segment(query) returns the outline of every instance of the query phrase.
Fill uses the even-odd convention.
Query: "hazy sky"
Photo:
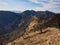
[[[55,12],[60,12],[60,0],[0,0],[0,10],[14,10],[19,11],[30,10],[43,11],[47,10]]]

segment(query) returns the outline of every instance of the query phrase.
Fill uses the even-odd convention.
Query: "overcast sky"
[[[15,11],[13,10],[17,11],[21,11],[30,10],[43,11],[47,10],[55,12],[58,12],[59,14],[60,10],[60,0],[0,0],[0,10],[10,10]]]

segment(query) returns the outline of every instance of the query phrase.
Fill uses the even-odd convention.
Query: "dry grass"
[[[24,39],[22,35],[22,37],[18,38],[12,42],[5,44],[8,45],[60,45],[60,33],[59,29],[55,28],[48,28],[43,30],[44,34],[43,32],[41,35],[39,31],[29,33],[26,35],[23,36],[25,37]]]

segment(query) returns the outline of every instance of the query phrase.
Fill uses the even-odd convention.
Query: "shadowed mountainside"
[[[18,27],[17,26],[20,21],[22,17],[22,16],[19,15],[19,14],[8,11],[0,11],[0,35],[3,34],[8,33],[14,30],[16,28],[14,27]]]

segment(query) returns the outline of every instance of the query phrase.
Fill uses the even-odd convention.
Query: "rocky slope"
[[[23,36],[20,37],[13,41],[6,44],[7,45],[60,45],[60,33],[59,29],[55,28],[45,28],[47,29],[43,29],[45,30],[44,33],[40,34],[40,32],[38,31],[28,33]]]
[[[6,43],[6,45],[60,45],[60,29],[55,27],[49,27],[48,26],[44,28],[42,25],[43,28],[42,28],[42,34],[40,30],[40,28],[38,28],[38,25],[41,25],[41,24],[38,22],[39,21],[38,18],[36,16],[33,16],[34,20],[29,23],[28,27],[25,29],[26,30],[25,33],[21,36],[20,37],[14,40],[12,42]],[[48,24],[48,23],[52,23],[51,21],[52,21],[52,20],[50,20],[50,18],[49,18],[50,22],[48,21],[48,23],[47,23]],[[55,19],[55,17],[53,17],[52,19]],[[37,30],[36,27],[37,27]],[[54,25],[52,24],[52,25]],[[54,20],[53,20],[54,21]],[[53,23],[54,23],[54,22]]]
[[[58,19],[59,19],[58,17],[60,17],[60,16],[59,16],[60,14],[54,14],[55,13],[49,12],[49,11],[44,11],[43,13],[42,11],[38,11],[37,13],[36,11],[29,11],[29,10],[22,12],[17,18],[19,17],[22,16],[22,18],[21,19],[19,18],[18,22],[19,21],[18,23],[16,23],[17,24],[17,27],[14,29],[15,30],[8,33],[5,33],[6,34],[0,35],[0,45],[60,45],[60,38],[59,37],[60,37],[60,31],[59,31],[60,29],[59,29],[59,25],[60,23],[56,23],[56,19],[59,21]],[[58,15],[58,16],[57,16]],[[57,17],[57,18],[56,17]],[[16,22],[17,22],[17,21]],[[58,24],[58,25],[57,24]],[[14,26],[13,27],[14,27]],[[54,32],[54,33],[53,33]]]

